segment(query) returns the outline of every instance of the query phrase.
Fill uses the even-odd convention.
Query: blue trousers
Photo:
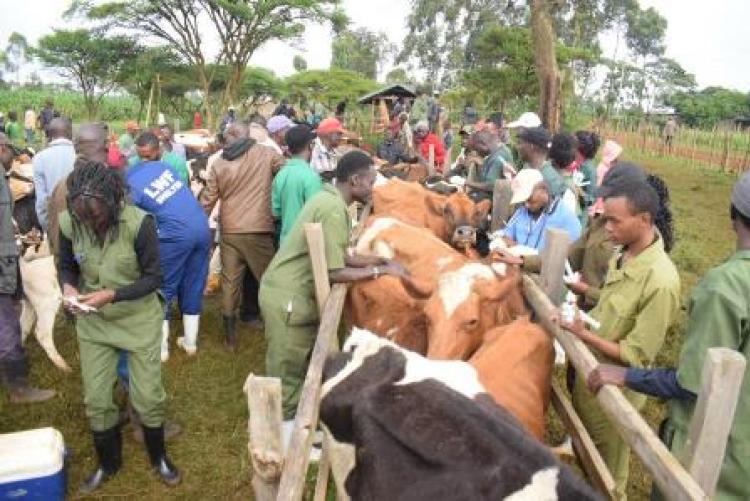
[[[171,315],[171,307],[173,300],[177,299],[180,310],[183,314],[190,315],[201,314],[203,295],[208,274],[211,246],[210,236],[207,232],[192,240],[178,240],[160,241],[160,260],[163,277],[162,292],[165,299],[165,319],[169,320]]]

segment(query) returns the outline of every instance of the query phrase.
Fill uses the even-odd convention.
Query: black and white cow
[[[566,466],[559,462],[547,448],[527,433],[513,416],[495,403],[480,384],[474,369],[465,362],[428,360],[367,331],[354,329],[342,352],[329,358],[325,365],[320,415],[325,431],[332,437],[335,451],[353,447],[354,459],[349,461],[332,458],[337,485],[355,500],[430,500],[483,499],[519,501],[592,500],[601,498]]]

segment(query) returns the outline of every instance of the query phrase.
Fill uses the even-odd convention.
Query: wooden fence
[[[321,309],[321,322],[298,407],[291,442],[285,456],[281,440],[281,385],[278,379],[250,375],[245,384],[249,414],[249,440],[248,449],[253,471],[253,487],[257,500],[299,501],[304,495],[309,456],[317,424],[323,364],[328,354],[338,349],[337,334],[346,295],[346,286],[338,284],[331,289],[328,284],[321,225],[307,225],[306,230],[314,272],[318,303]],[[597,400],[622,437],[641,460],[667,499],[680,501],[710,499],[715,491],[745,367],[745,357],[733,350],[714,348],[709,351],[684,457],[674,457],[617,386],[606,385],[597,393]],[[599,364],[586,345],[551,320],[557,303],[553,299],[562,297],[564,266],[570,241],[566,233],[558,230],[548,230],[547,246],[542,253],[543,267],[541,276],[523,276],[524,295],[535,314],[536,321],[564,348],[568,358],[581,376],[585,377]],[[579,459],[593,485],[610,499],[614,499],[614,481],[576,412],[560,386],[553,382],[552,403],[571,436]],[[325,440],[313,497],[317,501],[326,499],[329,484],[330,458]],[[345,493],[337,492],[337,499],[346,499]],[[365,221],[366,209],[360,221]]]
[[[671,145],[667,145],[660,127],[654,124],[645,123],[633,124],[607,123],[596,125],[598,133],[605,139],[613,139],[626,148],[625,155],[628,149],[652,155],[666,156],[679,159],[692,166],[707,166],[730,172],[743,172],[750,167],[750,130],[745,131],[729,128],[715,128],[711,130],[703,130],[685,127],[678,129]]]

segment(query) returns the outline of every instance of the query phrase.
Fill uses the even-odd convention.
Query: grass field
[[[168,394],[168,415],[184,426],[183,434],[169,445],[170,454],[184,474],[184,483],[175,489],[164,488],[148,469],[146,455],[142,446],[132,440],[129,426],[125,430],[123,471],[97,495],[101,498],[139,499],[247,499],[252,496],[247,456],[246,407],[242,386],[249,372],[263,372],[264,341],[262,333],[243,326],[241,330],[240,351],[234,356],[222,348],[218,304],[214,297],[207,300],[201,332],[199,355],[191,360],[175,348],[170,361],[163,366]],[[675,218],[677,243],[672,256],[681,273],[684,299],[705,271],[727,257],[733,251],[734,239],[728,219],[729,196],[734,178],[728,175],[675,163],[674,159],[663,159],[625,154],[625,158],[637,161],[665,179],[670,187]],[[62,431],[71,453],[69,464],[70,493],[74,494],[80,481],[94,466],[94,455],[84,416],[77,349],[71,326],[60,317],[56,337],[57,347],[75,370],[72,375],[63,374],[53,367],[33,339],[27,345],[32,367],[33,384],[56,389],[59,396],[47,403],[25,406],[9,405],[6,393],[0,393],[0,433],[51,425]],[[646,499],[650,488],[650,481],[637,460],[633,462],[629,495],[634,500]],[[681,334],[679,329],[670,335],[658,362],[664,365],[674,364],[679,352]],[[646,419],[655,427],[663,416],[663,406],[651,400],[645,410]],[[561,439],[560,429],[555,426],[550,438]]]

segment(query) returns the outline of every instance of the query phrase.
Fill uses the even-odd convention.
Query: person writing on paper
[[[129,397],[142,423],[144,440],[151,464],[164,483],[173,486],[180,482],[182,476],[166,455],[164,439],[165,402],[166,396],[161,376],[160,348],[163,306],[157,294],[161,281],[158,237],[153,217],[127,202],[125,180],[119,173],[96,161],[88,161],[76,167],[67,179],[67,209],[59,215],[59,247],[58,274],[63,288],[64,306],[76,316],[76,329],[79,347],[86,413],[92,432],[98,463],[97,469],[80,487],[82,495],[93,492],[119,471],[122,463],[122,443],[119,409],[112,398],[116,377],[119,351],[127,352],[129,371]]]
[[[659,210],[659,197],[648,182],[640,180],[625,180],[611,188],[604,196],[605,230],[611,241],[619,247],[610,260],[607,274],[597,304],[589,314],[601,324],[596,333],[589,330],[579,315],[573,322],[561,321],[559,317],[552,318],[586,344],[600,361],[625,367],[645,368],[651,365],[662,346],[667,332],[676,322],[680,301],[680,280],[676,268],[666,253],[663,240],[654,224]],[[609,420],[592,393],[588,391],[584,377],[578,372],[572,393],[572,403],[615,479],[617,498],[625,500],[629,466],[629,449]],[[631,391],[625,391],[626,397],[638,411],[644,406],[647,397]]]
[[[545,246],[547,229],[554,228],[566,231],[572,240],[577,240],[581,233],[581,227],[577,217],[560,199],[555,199],[551,196],[549,188],[540,171],[536,169],[523,169],[511,182],[512,197],[510,205],[521,204],[513,215],[502,233],[503,236],[512,240],[517,244],[540,252]]]
[[[693,291],[689,304],[685,336],[677,368],[670,369],[647,369],[606,364],[600,364],[588,377],[588,388],[595,393],[605,384],[613,384],[669,401],[669,414],[661,429],[662,439],[676,457],[680,457],[685,447],[701,381],[702,368],[709,348],[722,347],[737,350],[750,360],[750,310],[747,305],[750,294],[750,173],[745,173],[735,185],[731,198],[730,215],[731,223],[736,236],[736,252],[724,263],[710,270]],[[714,500],[750,499],[750,429],[746,426],[750,419],[750,370],[746,368]]]

